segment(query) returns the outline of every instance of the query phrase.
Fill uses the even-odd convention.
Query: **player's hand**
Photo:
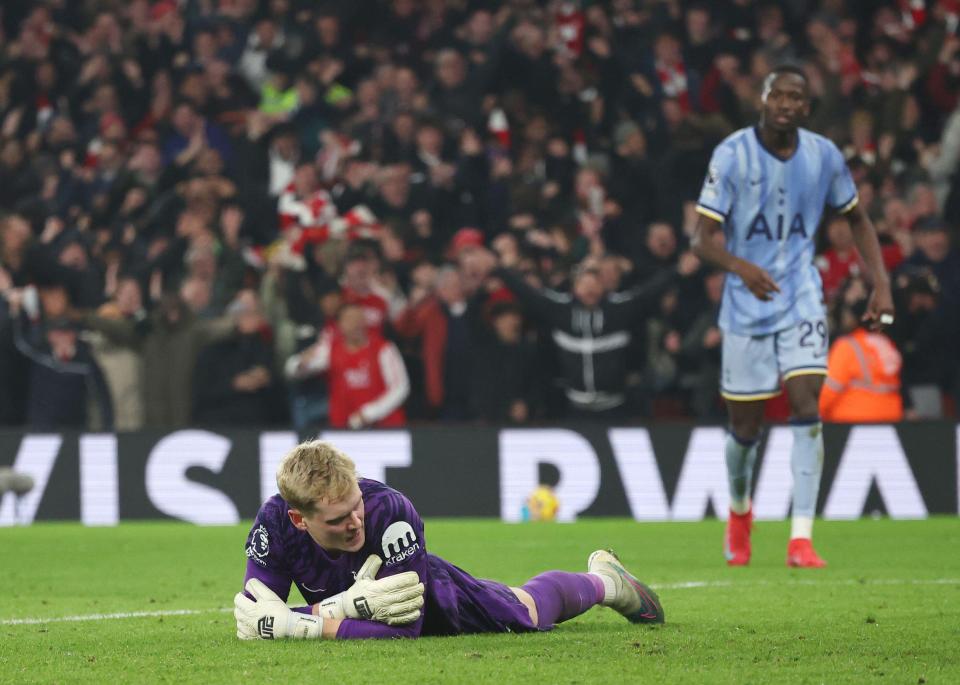
[[[776,283],[772,278],[764,269],[748,261],[739,260],[734,269],[734,273],[738,275],[754,296],[763,301],[771,301],[774,292],[779,293],[780,289]]]
[[[862,320],[870,330],[879,330],[884,326],[893,324],[894,320],[894,307],[892,295],[889,283],[885,283],[874,288],[869,298],[867,308]]]
[[[272,591],[258,579],[252,578],[246,582],[245,588],[257,601],[249,599],[242,591],[235,596],[235,607],[234,614],[237,621],[237,636],[241,639],[282,639],[286,638],[305,639],[320,639],[322,632],[322,619],[316,616],[310,616],[293,611]]]
[[[424,585],[419,580],[418,575],[412,571],[402,573],[376,580],[375,577],[383,561],[376,555],[370,555],[357,574],[355,584],[345,591],[319,602],[319,614],[325,618],[338,619],[347,618],[373,620],[392,625],[403,625],[418,620],[423,602]]]

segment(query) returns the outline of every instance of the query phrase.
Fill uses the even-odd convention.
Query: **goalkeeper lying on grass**
[[[407,497],[379,482],[357,478],[354,462],[327,443],[313,441],[300,444],[283,459],[276,476],[280,492],[262,505],[248,538],[245,589],[234,598],[237,633],[241,639],[308,638],[384,638],[546,630],[597,605],[612,607],[634,623],[663,622],[665,616],[655,593],[631,576],[612,553],[600,550],[589,556],[587,574],[550,571],[536,576],[518,589],[494,581],[477,579],[426,550],[423,522]],[[291,609],[285,603],[293,581],[310,605]]]

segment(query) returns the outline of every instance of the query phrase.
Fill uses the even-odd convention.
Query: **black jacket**
[[[529,312],[549,327],[554,343],[558,349],[567,399],[573,407],[593,411],[603,411],[621,406],[625,400],[625,384],[627,372],[627,354],[634,330],[643,318],[656,309],[661,292],[677,279],[676,271],[664,271],[655,275],[636,288],[622,293],[607,294],[596,307],[586,308],[570,294],[530,287],[518,272],[499,268],[495,273],[519,299]]]
[[[85,342],[77,340],[75,357],[66,361],[53,357],[45,345],[31,342],[18,323],[15,338],[16,347],[29,361],[29,372],[27,410],[27,423],[30,428],[38,430],[88,429],[88,402],[92,400],[98,409],[102,430],[109,431],[113,429],[113,409],[104,375],[94,359],[89,347]]]
[[[256,391],[246,392],[236,390],[233,386],[234,377],[261,365],[272,372],[273,364],[273,354],[270,346],[258,333],[238,336],[208,346],[198,357],[194,378],[194,420],[201,425],[246,425],[275,422],[277,412],[277,399],[274,382]]]

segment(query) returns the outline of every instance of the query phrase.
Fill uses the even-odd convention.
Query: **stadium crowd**
[[[720,335],[715,322],[724,276],[700,264],[687,248],[697,218],[693,209],[713,147],[732,130],[756,123],[761,80],[779,62],[803,64],[814,101],[810,127],[840,144],[879,234],[897,298],[891,362],[909,417],[937,417],[953,412],[960,389],[960,108],[960,2],[816,0],[685,2],[674,0],[489,0],[5,0],[0,29],[0,424],[36,428],[170,429],[190,425],[394,426],[413,420],[529,422],[576,416],[627,420],[661,416],[723,417],[717,389]],[[868,289],[846,220],[836,216],[820,227],[818,259],[835,335],[851,331]]]

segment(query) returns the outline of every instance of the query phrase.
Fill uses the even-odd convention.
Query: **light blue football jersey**
[[[765,269],[781,289],[768,303],[757,299],[737,275],[727,274],[719,318],[720,329],[743,335],[766,335],[797,325],[804,320],[817,320],[825,316],[821,278],[814,264],[815,236],[826,205],[845,213],[857,205],[857,191],[842,154],[833,142],[822,136],[801,128],[797,147],[790,159],[780,159],[762,145],[757,127],[749,127],[731,134],[715,148],[697,205],[697,211],[722,223],[728,251]]]

